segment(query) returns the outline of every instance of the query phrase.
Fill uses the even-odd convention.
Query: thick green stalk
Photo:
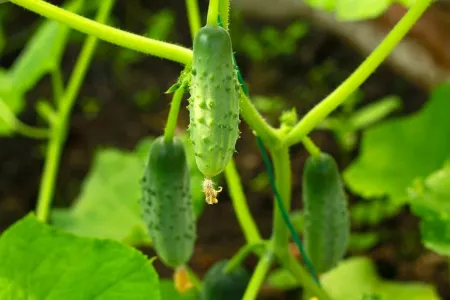
[[[175,132],[177,121],[181,103],[185,90],[186,89],[182,86],[181,86],[174,92],[168,117],[164,133],[164,140],[167,142],[172,140]]]
[[[355,91],[376,69],[387,57],[401,40],[414,25],[432,2],[431,0],[416,1],[413,6],[390,32],[382,42],[365,60],[350,77],[349,77],[335,90],[327,97],[306,114],[285,138],[283,142],[286,145],[292,145],[298,143],[332,112],[347,99],[347,97]]]
[[[190,30],[191,35],[192,39],[194,39],[196,32],[200,29],[201,25],[201,21],[199,9],[197,0],[186,0],[186,5]]]
[[[219,0],[209,0],[209,3],[207,17],[207,24],[212,26],[216,26],[219,24],[217,23],[219,12]]]
[[[268,252],[260,259],[253,273],[252,277],[243,297],[242,300],[253,300],[257,299],[257,296],[267,274],[273,262],[274,255],[270,252]]]
[[[251,244],[257,243],[261,241],[261,236],[253,218],[248,207],[246,198],[243,189],[240,178],[233,160],[231,160],[227,165],[225,169],[225,177],[235,213],[241,228],[244,234],[246,241]]]
[[[291,174],[289,152],[289,147],[281,147],[283,148],[270,149],[274,168],[275,182],[277,189],[287,213],[289,213],[291,205]],[[273,228],[272,233],[272,239],[274,250],[277,256],[282,255],[288,255],[288,238],[289,236],[288,229],[284,221],[279,207],[274,204]]]
[[[288,270],[296,279],[300,281],[305,290],[310,294],[318,298],[316,300],[332,300],[328,293],[321,288],[313,279],[302,265],[290,255],[279,255],[277,257],[282,267]]]
[[[144,37],[93,21],[63,9],[41,0],[11,0],[10,2],[46,17],[60,22],[72,28],[89,35],[95,36],[101,39],[122,47],[170,60],[184,64],[188,64],[192,59],[192,51],[186,48],[176,45]]]
[[[37,206],[37,218],[45,223],[48,220],[49,212],[54,193],[55,182],[60,162],[63,146],[65,142],[67,133],[67,129],[69,121],[70,113],[93,56],[98,40],[95,36],[90,36],[86,39],[68,84],[67,89],[62,97],[57,115],[57,121],[52,126],[50,139],[47,151],[43,174],[41,181]],[[112,0],[104,0],[99,9],[96,19],[100,22],[105,22],[111,11],[114,1]],[[37,3],[42,1],[33,1]]]

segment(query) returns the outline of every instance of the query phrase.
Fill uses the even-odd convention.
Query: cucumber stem
[[[230,5],[229,0],[219,0],[219,9],[220,19],[222,23],[222,25],[227,31],[229,28],[229,19]]]
[[[49,213],[54,192],[55,182],[57,174],[64,143],[66,139],[70,114],[71,110],[73,106],[93,56],[95,50],[99,40],[94,36],[88,36],[84,43],[66,89],[60,101],[57,114],[57,119],[55,123],[51,125],[51,134],[49,144],[47,148],[46,159],[43,174],[41,180],[37,205],[36,214],[39,221],[46,222],[48,219]],[[98,22],[105,22],[109,16],[115,0],[108,0],[102,2],[97,14],[96,18]],[[32,0],[32,2],[37,5],[42,1]]]
[[[251,253],[258,249],[259,250],[266,246],[266,242],[260,242],[256,243],[249,244],[251,243],[249,243],[240,248],[238,252],[233,256],[226,266],[224,270],[224,273],[229,273],[236,269],[239,265],[240,266],[247,256]]]
[[[197,0],[186,0],[186,6],[188,17],[189,26],[192,39],[194,39],[196,32],[200,29],[201,25],[201,21],[198,3]]]
[[[218,21],[217,23],[219,12],[219,0],[210,0],[209,3],[207,17],[207,25],[214,26],[218,26]]]
[[[254,220],[248,207],[247,200],[242,186],[240,177],[238,173],[233,159],[232,158],[225,168],[225,178],[227,183],[229,194],[231,198],[233,207],[238,221],[247,243],[253,244],[261,241],[261,236]]]
[[[164,132],[164,140],[165,142],[169,142],[173,139],[177,122],[179,112],[181,103],[185,90],[184,86],[180,86],[175,92],[172,98],[169,114]]]
[[[295,144],[303,140],[306,135],[308,134],[333,111],[340,105],[375,71],[394,49],[401,40],[414,25],[434,0],[422,0],[416,2],[390,32],[382,42],[348,78],[328,96],[307,113],[284,139],[283,144],[287,146]]]

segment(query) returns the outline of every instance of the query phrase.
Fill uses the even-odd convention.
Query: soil
[[[132,149],[141,138],[150,135],[160,135],[168,112],[170,97],[162,93],[176,80],[181,68],[177,64],[142,55],[138,61],[120,70],[113,64],[118,54],[118,48],[105,43],[101,43],[81,90],[77,105],[73,111],[68,139],[64,151],[55,194],[55,206],[68,206],[80,191],[80,184],[88,171],[95,151],[99,146],[112,146],[124,149]],[[276,57],[260,62],[254,62],[240,54],[237,58],[253,95],[281,95],[302,115],[316,103],[330,92],[355,69],[364,58],[337,38],[312,27],[306,37],[298,42],[296,51],[293,55]],[[386,278],[404,281],[420,281],[434,284],[444,299],[450,299],[448,267],[445,259],[424,249],[420,244],[418,220],[405,209],[402,213],[372,229],[387,233],[381,242],[368,252],[352,254],[369,256],[375,261],[381,275]],[[34,208],[43,164],[43,143],[18,137],[0,139],[0,232]],[[190,265],[201,276],[216,261],[230,257],[245,243],[226,192],[221,195],[220,204],[206,209],[198,223],[198,242]],[[273,203],[271,191],[267,189],[258,192],[252,191],[247,183],[264,170],[254,137],[244,123],[241,128],[242,136],[238,143],[236,160],[247,194],[250,209],[264,237],[270,237]],[[427,93],[415,87],[387,67],[383,66],[361,87],[365,94],[363,105],[384,96],[398,94],[404,101],[403,115],[416,110],[427,100]],[[143,15],[166,7],[176,12],[176,32],[170,35],[170,40],[185,45],[190,45],[189,36],[183,3],[174,0],[160,1],[136,1],[136,5],[127,5],[120,1],[115,8],[115,15],[121,27],[137,33],[145,30],[145,18],[135,17],[136,12]],[[32,124],[38,123],[33,107],[36,100],[51,96],[50,79],[45,77],[29,94],[27,109],[20,115],[21,119]],[[292,147],[293,195],[295,209],[300,206],[300,178],[306,154],[301,146]],[[27,38],[27,28],[38,20],[35,16],[18,8],[10,8],[14,16],[19,16],[25,21],[19,26],[13,26],[16,22],[9,22],[5,32],[20,46],[20,34]],[[81,35],[77,34],[72,40],[63,58],[63,72],[66,81],[79,51]],[[324,150],[339,158],[340,151],[332,135],[324,132],[314,132],[311,137]],[[153,87],[157,96],[151,104],[141,108],[133,99],[135,92],[144,90]],[[298,291],[285,293],[264,287],[260,299],[298,299]],[[319,82],[310,80],[309,72],[327,61],[332,62],[334,67]],[[20,51],[20,47],[8,47],[0,62],[3,67],[8,67]],[[91,98],[98,99],[99,111],[87,115],[85,107]],[[180,130],[185,129],[188,121],[187,110],[182,110],[179,124]],[[171,277],[171,272],[160,264],[156,263],[159,272],[164,276]],[[245,20],[249,25],[255,28],[265,23],[260,20]],[[255,266],[256,259],[250,258],[245,262],[249,270]],[[341,168],[345,168],[347,162],[339,161]],[[276,120],[275,116],[266,115],[267,119]],[[203,11],[206,3],[201,1]],[[358,155],[356,150],[351,157]]]

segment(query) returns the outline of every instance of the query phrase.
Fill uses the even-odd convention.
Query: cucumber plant
[[[301,285],[310,299],[339,300],[335,289],[322,282],[316,274],[333,272],[346,252],[350,228],[346,197],[334,157],[322,152],[308,136],[360,86],[388,56],[431,4],[433,0],[416,0],[405,15],[367,59],[333,92],[298,120],[295,112],[285,113],[279,129],[268,123],[253,104],[235,59],[229,29],[230,0],[209,0],[206,23],[202,25],[197,0],[186,0],[190,31],[193,39],[193,49],[131,33],[105,24],[114,4],[114,0],[100,1],[96,21],[90,20],[77,14],[83,4],[83,0],[74,0],[63,9],[42,0],[10,0],[9,2],[58,22],[47,35],[64,34],[70,27],[91,36],[87,38],[66,88],[56,62],[42,68],[41,73],[52,72],[56,106],[44,101],[37,109],[49,128],[38,128],[24,124],[17,119],[16,114],[20,109],[8,103],[14,84],[9,79],[0,81],[6,88],[0,88],[0,117],[8,130],[31,137],[48,139],[47,154],[36,209],[37,222],[31,215],[15,225],[0,238],[0,254],[11,255],[8,243],[22,247],[33,240],[36,250],[33,256],[22,264],[29,273],[21,274],[12,269],[14,264],[0,258],[0,285],[0,295],[7,299],[24,299],[23,292],[54,299],[64,297],[68,286],[76,284],[81,276],[73,268],[77,258],[54,246],[60,244],[74,245],[96,259],[100,265],[90,264],[83,268],[83,272],[100,272],[103,276],[94,277],[100,288],[94,288],[88,282],[86,290],[81,290],[82,299],[93,299],[113,285],[115,289],[101,299],[145,299],[148,295],[158,300],[163,292],[150,260],[143,259],[137,251],[116,242],[76,237],[43,224],[48,222],[62,150],[67,137],[69,116],[99,39],[133,50],[176,62],[185,66],[177,82],[168,90],[173,96],[163,135],[155,139],[148,151],[147,165],[142,166],[141,199],[142,220],[148,230],[149,239],[158,259],[174,270],[179,291],[194,287],[202,299],[218,299],[225,294],[227,299],[256,299],[272,266],[278,264]],[[207,204],[217,204],[222,187],[216,188],[212,178],[224,173],[228,191],[239,223],[247,243],[229,260],[220,261],[211,268],[202,282],[187,265],[195,250],[196,224],[190,188],[190,168],[185,149],[175,131],[184,93],[190,93],[188,109],[190,117],[189,134],[196,166],[205,177],[202,186]],[[269,239],[263,239],[249,210],[241,181],[233,160],[239,136],[239,127],[241,118],[253,130],[261,150],[267,147],[273,166],[265,159],[275,199],[273,213],[273,230]],[[290,153],[290,147],[302,143],[309,155],[304,171],[303,195],[292,195]],[[68,281],[60,280],[61,289],[53,291],[50,287],[33,284],[47,280],[57,281],[43,258],[47,256],[50,242],[55,253],[51,252],[53,258],[65,255],[72,258],[58,262],[58,268],[71,274]],[[304,202],[305,248],[296,234],[289,217],[292,200]],[[257,254],[259,261],[250,277],[241,262],[251,253]],[[307,267],[290,251],[289,233],[294,240]],[[341,0],[325,8],[342,12],[342,7],[350,2]],[[120,273],[129,279],[119,282],[125,286],[114,286]],[[130,259],[116,265],[110,262],[124,257]],[[19,262],[27,256],[13,256]],[[22,98],[26,88],[23,92],[11,98]],[[100,252],[103,248],[107,249],[105,258]],[[221,209],[219,204],[207,209]],[[35,268],[42,260],[43,268]],[[321,1],[307,1],[314,5]],[[51,57],[60,57],[61,51]],[[185,283],[187,276],[192,283]],[[357,294],[359,300],[365,296]]]

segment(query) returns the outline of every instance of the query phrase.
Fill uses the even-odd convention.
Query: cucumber
[[[208,271],[204,277],[203,286],[200,296],[200,300],[241,300],[244,294],[250,279],[250,275],[241,265],[229,273],[225,273],[224,270],[229,260],[221,260],[213,265]]]
[[[347,199],[336,162],[333,157],[326,153],[322,153],[317,156],[309,156],[304,167],[302,192],[305,216],[304,235],[304,241],[306,252],[315,268],[318,273],[323,273],[334,267],[343,257],[347,249],[350,232],[350,226],[349,213],[347,205]]]
[[[150,149],[147,163],[142,181],[142,199],[141,203],[144,219],[154,248],[157,254],[168,267],[176,267],[186,264],[192,255],[196,238],[196,229],[195,216],[190,193],[190,178],[184,146],[181,140],[175,137],[172,141],[166,142],[163,137],[158,137],[152,144]]]
[[[236,73],[233,62],[231,40],[227,31],[221,27],[217,26],[206,25],[199,30],[194,37],[193,48],[192,76],[190,83],[190,94],[189,105],[190,123],[188,129],[193,146],[197,165],[200,171],[209,179],[221,173],[232,157],[239,134],[239,106],[240,88],[236,77]]]

